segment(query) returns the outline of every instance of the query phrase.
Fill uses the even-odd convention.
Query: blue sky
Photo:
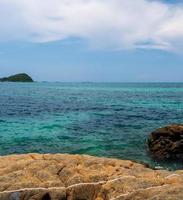
[[[155,82],[159,81],[166,82],[183,82],[183,7],[180,1],[158,1],[138,0],[136,1],[114,0],[112,4],[111,1],[95,0],[89,0],[87,4],[85,0],[64,0],[65,4],[57,0],[41,0],[37,1],[31,0],[27,3],[22,0],[0,0],[0,24],[1,28],[0,39],[0,76],[6,76],[21,72],[29,73],[36,81],[76,81],[117,82]],[[131,17],[133,12],[135,18]]]

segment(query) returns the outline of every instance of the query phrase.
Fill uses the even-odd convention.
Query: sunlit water
[[[62,153],[85,154],[134,160],[147,163],[153,166],[161,166],[172,169],[183,167],[183,163],[157,163],[150,158],[147,148],[147,138],[150,132],[159,127],[173,123],[183,123],[183,83],[171,84],[164,83],[160,84],[156,83],[152,84],[148,83],[144,84],[126,83],[25,83],[0,83],[0,154],[4,155],[8,154],[36,152],[43,153]]]

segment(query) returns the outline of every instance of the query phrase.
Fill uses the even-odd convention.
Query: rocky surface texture
[[[0,82],[33,82],[33,80],[28,74],[24,73],[19,73],[21,74],[12,75],[14,76],[5,77],[0,79]]]
[[[155,158],[162,159],[178,159],[183,160],[183,125],[170,125],[165,127],[155,130],[157,131],[152,132],[150,136],[148,141],[149,149],[151,153]]]
[[[170,172],[165,170],[155,170],[151,169],[146,166],[131,161],[115,160],[116,159],[99,158],[88,156],[60,154],[51,155],[47,154],[42,155],[36,154],[28,154],[26,155],[16,155],[0,157],[0,199],[3,200],[80,200],[150,200],[179,200],[183,199],[183,171]]]

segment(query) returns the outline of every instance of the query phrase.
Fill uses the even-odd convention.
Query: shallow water
[[[48,153],[76,153],[119,158],[124,159],[130,159],[150,164],[152,166],[162,166],[169,169],[182,168],[183,163],[157,163],[150,158],[147,149],[146,141],[149,133],[158,127],[173,123],[183,123],[183,83],[110,83],[0,83],[0,154],[3,155],[15,153],[27,153],[31,152]]]

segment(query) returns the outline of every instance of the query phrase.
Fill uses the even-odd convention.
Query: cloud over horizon
[[[16,41],[39,42],[47,42],[61,40],[74,37],[86,40],[90,46],[96,48],[119,49],[134,49],[138,48],[159,49],[177,52],[183,49],[183,4],[170,4],[158,1],[142,0],[68,0],[31,0],[27,1],[23,0],[0,0],[0,41]]]

